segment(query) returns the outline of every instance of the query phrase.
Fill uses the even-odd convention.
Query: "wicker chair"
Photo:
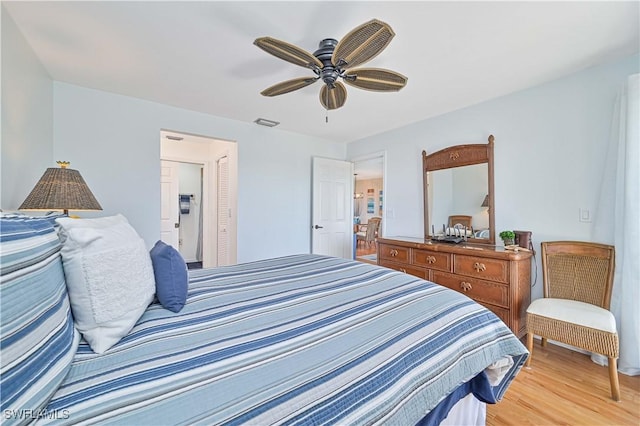
[[[527,347],[531,355],[525,365],[530,366],[533,350],[533,336],[537,335],[542,337],[542,346],[546,345],[546,340],[551,339],[607,356],[612,399],[619,401],[620,395],[617,368],[617,359],[619,355],[619,344],[615,318],[609,310],[613,281],[615,262],[615,250],[613,246],[586,242],[558,241],[556,242],[542,242],[543,298],[533,301],[527,310],[526,328],[527,334]]]
[[[363,241],[367,247],[370,243],[374,242],[378,234],[378,230],[380,225],[381,219],[380,217],[371,217],[366,225],[360,225],[366,229],[363,232],[362,230],[356,233],[357,243]]]
[[[472,216],[464,215],[453,215],[448,217],[448,227],[452,227],[459,226],[466,227],[469,229],[473,228],[472,227]]]

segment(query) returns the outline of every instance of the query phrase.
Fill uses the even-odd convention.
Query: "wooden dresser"
[[[425,239],[406,237],[378,238],[378,264],[393,269],[420,277],[458,291],[465,294],[492,311],[505,322],[515,335],[522,337],[525,333],[526,310],[531,301],[531,253],[527,251],[506,251],[502,248],[488,245],[432,243]]]

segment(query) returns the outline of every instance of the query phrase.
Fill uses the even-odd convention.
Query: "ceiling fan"
[[[406,85],[407,77],[391,70],[376,68],[353,68],[372,59],[384,50],[395,34],[389,25],[376,19],[374,19],[355,28],[340,41],[330,38],[320,41],[318,49],[312,54],[292,44],[269,37],[256,38],[254,44],[265,51],[283,60],[312,70],[316,76],[291,79],[274,85],[262,91],[262,95],[271,97],[291,92],[305,87],[321,79],[325,83],[320,92],[320,102],[328,110],[340,108],[345,104],[347,94],[345,86],[337,80],[341,78],[346,83],[355,87],[372,91],[389,92],[398,91]]]

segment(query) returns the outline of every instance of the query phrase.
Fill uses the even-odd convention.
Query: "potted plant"
[[[500,238],[503,240],[505,246],[512,245],[514,244],[515,237],[515,233],[510,230],[506,230],[499,233]]]

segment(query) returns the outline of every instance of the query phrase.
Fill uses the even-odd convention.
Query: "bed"
[[[55,330],[64,330],[69,347],[42,370],[52,394],[28,399],[19,393],[35,392],[18,387],[16,395],[3,396],[2,407],[6,424],[30,423],[43,424],[258,424],[439,424],[455,404],[470,404],[482,411],[484,404],[498,401],[529,355],[523,345],[493,313],[459,293],[418,278],[373,265],[325,256],[301,254],[218,268],[190,271],[186,305],[176,314],[155,301],[149,305],[129,333],[107,351],[97,355],[69,324],[64,314]],[[2,302],[3,352],[2,388],[15,392],[15,383],[10,381],[20,360],[4,362],[12,354],[9,336],[18,334],[10,305],[10,290],[17,285],[37,285],[37,279],[19,280],[26,273],[12,265],[11,250],[3,250]],[[39,230],[39,236],[48,235],[46,276],[65,283],[59,257],[48,231]],[[56,309],[70,313],[64,290],[56,289]],[[33,408],[24,409],[25,399]],[[52,380],[51,368],[58,373]]]

